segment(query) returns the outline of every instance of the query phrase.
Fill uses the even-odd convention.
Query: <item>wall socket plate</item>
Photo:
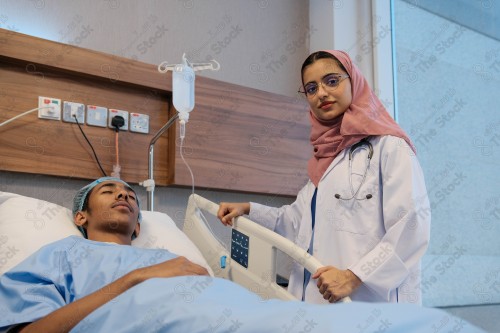
[[[38,96],[38,107],[42,109],[38,109],[38,118],[44,119],[57,120],[61,120],[61,100],[59,99],[48,97]]]
[[[94,126],[103,127],[107,127],[108,111],[109,110],[105,107],[98,106],[94,105],[87,105],[87,125]]]
[[[123,117],[125,122],[124,121],[124,126],[119,129],[122,131],[126,131],[128,130],[129,118],[129,114],[127,111],[115,109],[109,109],[108,114],[108,127],[114,129],[115,129],[113,125],[111,124],[114,116],[118,116],[118,115]]]
[[[84,104],[72,102],[64,101],[63,104],[63,121],[67,122],[76,123],[74,116],[75,115],[76,115],[78,122],[78,123],[83,124],[85,123],[85,106]]]
[[[130,131],[133,132],[148,134],[149,132],[149,115],[136,113],[130,113]]]

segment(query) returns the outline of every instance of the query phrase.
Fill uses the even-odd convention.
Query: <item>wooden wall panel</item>
[[[311,151],[309,140],[309,125],[305,101],[221,82],[214,83],[205,81],[197,82],[196,105],[186,129],[186,158],[194,173],[196,186],[201,187],[285,195],[294,196],[307,180],[306,167]],[[181,159],[176,158],[175,184],[191,185],[191,179]]]
[[[309,128],[305,101],[197,76],[195,90],[196,105],[188,123],[184,150],[186,159],[194,172],[196,187],[284,195],[295,195],[307,180],[306,165],[311,152],[308,142]],[[171,105],[171,74],[159,74],[155,66],[98,52],[49,41],[0,29],[0,123],[37,105],[37,96],[44,96],[149,114],[151,118],[150,135],[120,132],[122,178],[134,184],[147,178],[147,153],[150,137],[176,112]],[[36,112],[0,128],[0,169],[5,170],[91,179],[101,176],[91,152],[75,124],[38,119]],[[179,154],[178,128],[174,126],[155,145],[155,179],[158,185],[191,186],[191,178]],[[115,156],[113,147],[114,131],[85,125],[84,129],[95,147],[107,172],[111,172]]]

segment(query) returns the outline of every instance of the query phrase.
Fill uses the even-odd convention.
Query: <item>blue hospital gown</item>
[[[328,305],[308,304],[297,301],[266,300],[229,281],[207,276],[185,276],[181,277],[150,279],[128,290],[95,310],[74,327],[72,332],[191,332],[236,332],[240,333],[271,332],[430,332],[438,328],[444,332],[455,329],[465,332],[483,332],[468,323],[439,310],[423,308],[407,304],[373,303],[355,303]],[[98,290],[132,270],[175,258],[174,254],[162,249],[143,249],[130,246],[103,243],[72,236],[46,246],[15,267],[0,278],[0,332],[15,324],[34,321],[67,304]]]
[[[131,271],[138,268],[148,266],[175,258],[174,254],[162,249],[143,249],[130,246],[105,243],[88,240],[77,236],[71,236],[43,247],[0,278],[0,327],[6,326],[17,323],[32,322],[67,304],[79,299],[96,291]]]

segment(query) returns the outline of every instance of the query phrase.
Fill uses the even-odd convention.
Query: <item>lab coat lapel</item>
[[[322,176],[319,183],[323,182],[322,181],[334,167],[344,159],[347,151],[347,149],[345,149],[340,153],[339,153],[326,170]]]

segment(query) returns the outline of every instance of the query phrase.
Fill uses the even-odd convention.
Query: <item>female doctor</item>
[[[313,154],[308,163],[309,181],[300,191],[294,203],[276,209],[255,203],[220,203],[218,218],[226,225],[232,225],[233,218],[245,214],[252,220],[288,238],[310,253],[326,266],[310,273],[296,263],[292,268],[288,290],[298,298],[313,303],[335,302],[349,295],[353,301],[380,302],[408,302],[421,304],[420,273],[421,259],[428,247],[430,228],[430,208],[422,171],[415,155],[415,149],[407,135],[392,119],[363,76],[344,51],[321,51],[311,54],[305,61],[301,68],[303,91],[310,106],[309,117],[311,125],[310,141],[313,148]]]

